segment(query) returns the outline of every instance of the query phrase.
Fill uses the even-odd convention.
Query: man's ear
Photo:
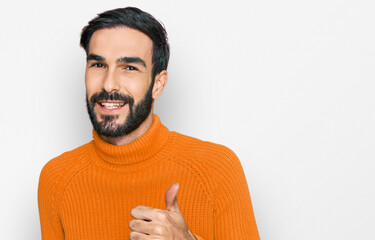
[[[152,96],[154,100],[158,98],[161,94],[163,91],[166,84],[168,80],[168,72],[165,70],[163,70],[155,76],[155,80],[152,92]]]

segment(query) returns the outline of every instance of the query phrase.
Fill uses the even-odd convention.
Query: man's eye
[[[94,63],[90,66],[94,67],[101,68],[105,67],[104,64],[100,63]]]
[[[126,66],[125,69],[127,70],[131,70],[131,71],[135,70],[139,70],[135,67],[133,66]]]

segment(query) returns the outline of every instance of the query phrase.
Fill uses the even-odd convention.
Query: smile
[[[97,102],[98,104],[101,108],[111,110],[118,109],[122,108],[125,104],[124,102]]]

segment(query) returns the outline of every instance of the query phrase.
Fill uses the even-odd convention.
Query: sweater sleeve
[[[39,180],[38,193],[38,200],[39,214],[41,227],[41,231],[42,239],[49,240],[64,240],[64,233],[62,225],[56,207],[56,190],[58,187],[59,174],[54,167],[51,159],[43,168],[40,174]]]
[[[224,148],[223,154],[219,161],[215,177],[217,180],[214,192],[214,204],[215,208],[214,212],[215,220],[215,239],[218,240],[234,239],[241,240],[260,240],[254,215],[248,187],[245,175],[240,162],[236,155],[229,148]]]
[[[206,240],[197,235],[195,235],[193,236],[197,239],[195,240]]]

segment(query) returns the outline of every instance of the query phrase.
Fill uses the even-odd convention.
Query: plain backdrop
[[[117,7],[136,6],[151,13],[164,24],[168,32],[171,48],[168,83],[154,110],[169,129],[205,140],[223,144],[235,151],[242,163],[247,178],[258,227],[262,240],[375,239],[375,71],[375,3],[371,0],[327,0],[197,1],[113,1],[16,1],[2,2],[0,18],[0,69],[1,73],[0,164],[0,239],[15,240],[36,240],[41,238],[37,201],[38,178],[42,168],[50,159],[92,140],[92,128],[86,111],[84,78],[85,54],[79,46],[80,31],[97,13]]]

